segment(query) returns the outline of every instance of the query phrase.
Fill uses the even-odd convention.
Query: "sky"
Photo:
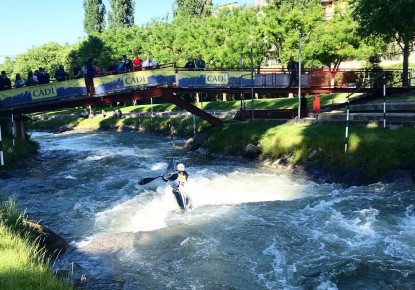
[[[7,0],[0,0],[0,27],[3,27],[0,45],[0,63],[3,63],[5,57],[14,57],[25,52],[32,47],[36,47],[49,42],[56,42],[63,45],[64,43],[73,44],[86,36],[83,26],[84,13],[83,6],[83,0],[17,0],[13,1]],[[136,0],[135,15],[135,24],[140,25],[148,23],[151,19],[165,17],[168,13],[171,17],[174,0]],[[256,0],[213,0],[213,5],[221,5],[236,2],[240,5],[251,4]],[[103,0],[108,12],[110,7],[109,0]]]

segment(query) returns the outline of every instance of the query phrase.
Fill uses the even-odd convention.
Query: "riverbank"
[[[291,173],[304,175],[318,182],[332,182],[344,184],[348,186],[370,184],[381,180],[385,181],[409,181],[415,179],[415,133],[413,128],[402,127],[394,128],[382,128],[374,126],[349,126],[349,138],[345,141],[345,126],[336,124],[308,124],[291,121],[281,124],[270,121],[238,122],[228,122],[226,126],[220,127],[211,127],[205,122],[200,120],[172,118],[136,118],[116,119],[112,118],[76,119],[60,118],[33,122],[31,128],[35,130],[52,130],[59,132],[70,130],[81,131],[107,130],[147,132],[168,135],[173,139],[193,138],[193,132],[198,132],[192,142],[191,150],[203,148],[214,154],[222,154],[240,156],[258,160],[265,166]],[[345,153],[345,144],[348,145]]]
[[[19,210],[16,204],[12,201],[3,201],[0,195],[0,289],[11,289],[15,290],[34,289],[56,290],[61,289],[73,289],[66,279],[66,281],[60,279],[53,274],[50,268],[52,254],[48,252],[48,248],[44,242],[46,236],[48,240],[53,233],[49,232],[42,237],[41,235],[32,236],[29,224],[33,225],[38,223],[29,222],[26,215]]]

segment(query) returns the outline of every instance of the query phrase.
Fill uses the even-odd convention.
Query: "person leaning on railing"
[[[6,72],[4,71],[1,72],[0,81],[0,90],[6,90],[11,89],[12,85],[11,86],[11,81],[7,76]]]
[[[57,82],[60,82],[69,80],[69,75],[64,69],[63,65],[59,65],[59,69],[55,72],[54,77]]]
[[[16,74],[16,78],[14,83],[14,87],[16,88],[20,88],[24,86],[25,82],[24,81],[21,77],[20,74]]]

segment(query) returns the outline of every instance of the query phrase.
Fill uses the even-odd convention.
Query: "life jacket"
[[[187,175],[183,174],[184,175],[178,174],[178,179],[177,179],[180,183],[180,185],[184,185],[185,184],[187,180],[186,181],[186,176]]]

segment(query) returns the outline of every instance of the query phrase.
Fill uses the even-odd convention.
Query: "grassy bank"
[[[391,130],[377,127],[353,126],[349,128],[348,152],[344,153],[345,143],[345,125],[312,125],[291,123],[279,124],[272,122],[260,121],[240,123],[235,123],[222,127],[212,127],[204,121],[197,119],[195,132],[204,132],[207,137],[205,146],[213,152],[232,155],[241,154],[243,149],[251,143],[259,146],[265,158],[273,160],[283,157],[290,156],[290,161],[293,166],[305,161],[326,162],[334,167],[357,166],[367,167],[371,176],[376,180],[383,176],[388,171],[400,168],[415,168],[415,132],[413,128],[403,127],[396,130]],[[192,119],[173,119],[153,118],[105,119],[80,119],[76,123],[77,128],[83,129],[140,128],[148,132],[155,132],[169,135],[173,131],[178,135],[192,137],[194,129]],[[33,128],[52,129],[55,122],[51,121],[38,121]],[[63,125],[66,119],[61,119],[59,125]]]
[[[280,125],[273,122],[260,121],[240,123],[227,120],[228,126],[213,128],[206,122],[197,118],[195,123],[192,117],[186,119],[174,118],[145,118],[141,117],[121,119],[107,118],[80,119],[58,118],[33,122],[32,129],[39,130],[52,130],[67,124],[74,127],[93,130],[104,129],[121,129],[129,128],[165,134],[169,134],[173,132],[178,135],[192,137],[194,132],[205,131],[208,138],[204,145],[214,152],[228,154],[240,154],[247,144],[251,143],[259,146],[265,158],[273,160],[288,156],[292,165],[306,161],[325,162],[334,167],[357,166],[367,167],[372,177],[376,180],[391,170],[401,168],[414,170],[415,158],[415,131],[411,128],[400,128],[396,130],[362,126],[351,126],[347,153],[344,152],[345,142],[345,124],[337,125],[309,125],[290,123]],[[261,109],[284,108],[295,108],[297,104],[296,98],[284,98],[282,99],[266,99],[254,100],[254,107]],[[121,107],[123,113],[140,112],[160,112],[179,109],[173,105],[166,104]],[[206,110],[238,110],[241,101],[229,101],[219,102],[197,103]],[[321,95],[321,106],[344,101],[345,94],[337,95]],[[53,114],[79,114],[82,109],[76,111],[60,111]],[[313,98],[307,98],[310,103]]]
[[[17,290],[36,289],[49,290],[73,289],[70,285],[60,280],[52,274],[48,260],[45,256],[45,251],[37,247],[35,242],[31,239],[24,229],[23,223],[25,216],[19,212],[18,208],[14,202],[10,201],[6,202],[0,200],[0,289],[9,290]]]
[[[13,144],[13,139],[9,137],[3,137],[2,148],[4,155],[4,168],[17,168],[25,159],[30,157],[37,152],[38,148],[38,144],[30,140],[21,140],[15,139]],[[0,169],[4,169],[1,166]]]
[[[306,161],[323,162],[330,164],[335,168],[349,166],[358,167],[362,166],[367,167],[371,176],[376,180],[383,176],[388,171],[400,168],[408,168],[415,169],[415,129],[402,127],[396,130],[392,130],[381,128],[372,128],[364,126],[350,126],[349,131],[348,150],[345,154],[345,125],[322,125],[288,124],[277,125],[270,122],[251,122],[253,123],[235,124],[221,128],[207,128],[207,146],[211,151],[229,154],[240,154],[242,150],[247,144],[251,143],[259,146],[265,158],[273,160],[289,155],[292,165]]]

